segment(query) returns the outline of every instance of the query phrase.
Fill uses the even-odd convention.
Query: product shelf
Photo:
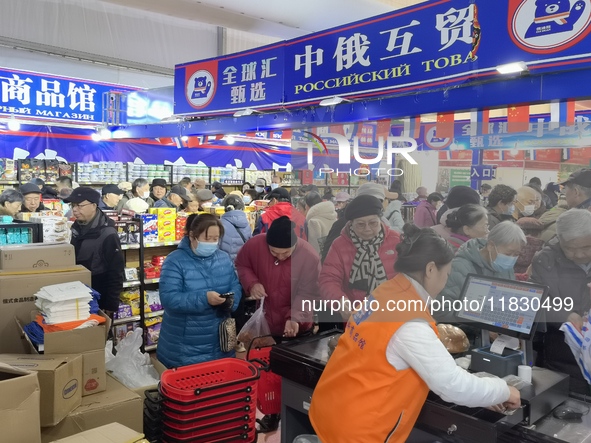
[[[138,279],[138,281],[127,281],[123,283],[123,288],[127,288],[138,287],[142,284],[141,283]]]
[[[139,315],[134,316],[118,319],[113,320],[113,326],[125,324],[133,322],[140,321],[141,319]]]

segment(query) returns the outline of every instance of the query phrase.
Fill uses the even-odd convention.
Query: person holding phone
[[[168,369],[222,358],[235,357],[235,351],[223,352],[220,343],[220,325],[228,315],[228,311],[236,311],[242,295],[240,284],[233,264],[228,254],[219,249],[219,241],[224,232],[223,224],[214,216],[209,214],[191,215],[187,221],[187,233],[176,250],[167,257],[163,265],[160,280],[160,297],[164,312],[157,352],[158,358]]]

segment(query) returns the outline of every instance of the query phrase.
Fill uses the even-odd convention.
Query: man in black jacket
[[[79,187],[64,202],[71,203],[73,215],[76,220],[72,227],[72,237],[71,244],[75,246],[76,263],[84,266],[92,272],[92,288],[101,294],[98,306],[109,315],[118,310],[120,294],[123,286],[125,264],[119,238],[113,221],[104,214],[98,207],[100,195],[96,190],[86,187]]]

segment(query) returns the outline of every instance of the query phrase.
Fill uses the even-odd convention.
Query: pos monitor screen
[[[535,326],[541,312],[548,293],[548,287],[532,283],[488,277],[472,274],[468,274],[461,293],[462,307],[456,314],[460,321],[487,330],[526,340],[530,340],[535,331]]]

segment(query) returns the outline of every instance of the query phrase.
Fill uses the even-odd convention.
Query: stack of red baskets
[[[256,438],[255,420],[256,416],[257,382],[260,370],[251,363],[240,359],[230,358],[165,371],[162,375],[159,389],[162,397],[161,406],[162,419],[161,426],[163,443],[226,443],[243,441],[254,442]]]

